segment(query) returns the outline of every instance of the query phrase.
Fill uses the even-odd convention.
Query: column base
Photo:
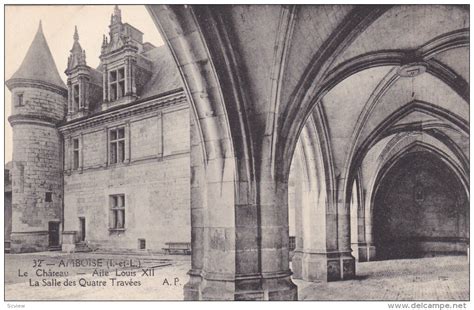
[[[280,274],[275,273],[263,275],[236,275],[232,277],[232,275],[218,275],[214,274],[210,275],[191,269],[188,273],[190,277],[189,281],[184,287],[184,299],[187,300],[297,300],[297,286],[291,281],[291,272],[284,272]]]
[[[347,252],[325,252],[327,253],[313,251],[311,252],[305,252],[295,251],[295,255],[292,262],[292,267],[294,271],[294,276],[295,278],[313,282],[318,281],[323,281],[325,282],[352,279],[355,277],[355,259]]]
[[[352,247],[353,251],[357,253],[357,260],[360,262],[366,262],[375,260],[376,256],[376,249],[374,245],[373,244],[363,243],[360,243],[356,244],[352,244]]]
[[[263,300],[276,301],[294,301],[298,300],[298,290],[296,285],[292,282],[291,277],[291,272],[290,270],[277,274],[272,273],[263,275],[263,284],[262,284],[264,296]]]
[[[190,301],[197,300],[202,300],[200,288],[202,280],[199,271],[193,270],[191,269],[188,273],[189,277],[189,281],[185,284],[183,289],[184,295],[184,300]]]
[[[293,278],[298,279],[302,279],[303,275],[302,274],[303,256],[303,252],[299,249],[298,249],[294,251],[294,254],[291,260],[291,269],[293,273]]]

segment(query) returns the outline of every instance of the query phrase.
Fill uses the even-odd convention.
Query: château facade
[[[177,69],[166,47],[156,47],[143,40],[143,33],[131,25],[122,21],[120,8],[116,7],[111,17],[109,37],[104,36],[100,54],[100,64],[96,69],[87,65],[85,50],[81,47],[77,27],[74,33],[72,47],[66,68],[67,84],[61,79],[43,33],[41,24],[21,66],[6,83],[12,93],[12,114],[9,120],[13,128],[12,198],[11,215],[6,222],[10,236],[5,236],[13,253],[61,249],[68,251],[95,249],[144,249],[161,250],[167,242],[190,242],[190,216],[189,109]]]

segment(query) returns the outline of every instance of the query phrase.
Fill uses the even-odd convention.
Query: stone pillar
[[[355,259],[352,255],[350,232],[350,202],[346,200],[344,188],[344,179],[338,179],[338,190],[336,191],[337,207],[338,246],[338,251],[340,266],[340,280],[353,279],[355,275]]]
[[[359,262],[365,262],[372,261],[376,259],[376,248],[373,242],[372,225],[372,219],[371,210],[370,206],[365,206],[369,209],[364,212],[363,219],[363,224],[365,228],[364,230],[365,234],[364,235],[364,239],[359,240],[358,246]]]
[[[358,183],[360,187],[362,183],[359,178],[356,184],[355,181],[352,189],[351,210],[351,244],[352,252],[356,260],[360,262],[366,262],[375,256],[375,248],[372,243],[372,240],[370,224],[370,211],[366,207],[365,190],[360,190],[357,186]]]
[[[332,237],[336,229],[335,215],[331,211],[331,206],[326,203],[326,195],[322,195],[318,198],[313,194],[311,198],[303,206],[303,212],[304,246],[302,258],[302,279],[308,281],[327,281],[338,280],[339,276],[339,268],[337,246],[337,242]]]
[[[204,164],[202,154],[201,142],[193,112],[190,108],[190,161],[191,177],[190,181],[191,193],[190,201],[191,205],[191,241],[192,247],[191,268],[188,273],[189,277],[189,282],[184,287],[184,300],[202,300],[202,297],[200,288],[202,280],[201,273],[203,268],[204,252],[204,226],[206,221],[205,214],[206,197],[202,195],[205,191],[205,177]]]
[[[219,159],[208,163],[207,169],[202,169],[193,157],[192,163],[191,198],[192,244],[193,250],[192,267],[189,273],[190,279],[184,289],[184,295],[186,300],[231,300],[236,298],[237,267],[236,260],[236,237],[237,233],[235,223],[234,186],[233,182],[228,181],[218,182],[212,182],[207,178],[202,178],[202,173],[209,178],[212,173],[209,169],[216,170],[210,166],[223,166]],[[194,157],[195,149],[190,156]]]
[[[324,171],[325,167],[318,154],[318,144],[316,136],[309,125],[303,130],[300,137],[301,149],[304,155],[301,159],[301,172],[292,172],[303,176],[302,190],[300,194],[301,202],[296,210],[297,232],[297,247],[292,262],[293,277],[307,281],[334,281],[343,279],[344,268],[348,269],[348,260],[353,259],[350,253],[350,239],[344,240],[346,248],[344,253],[340,251],[338,233],[340,211],[337,201],[338,193],[332,189],[337,188],[332,180],[328,179]],[[296,156],[300,152],[297,146],[294,157],[297,161]],[[347,209],[346,218],[341,217],[345,220],[349,220],[349,214]],[[351,232],[347,231],[344,236],[349,238]],[[349,229],[348,222],[344,228]]]
[[[292,259],[292,263],[291,265],[293,273],[293,277],[297,279],[302,279],[302,262],[304,242],[303,239],[303,226],[302,222],[303,210],[303,183],[300,178],[296,177],[295,180],[294,206],[295,214],[295,250]],[[301,171],[299,171],[296,173],[300,175]]]
[[[264,295],[263,300],[297,300],[297,287],[291,280],[291,272],[289,268],[289,240],[288,217],[288,183],[284,181],[272,180],[268,179],[260,182],[259,192],[256,194],[260,197],[261,237],[261,253],[262,275],[263,282],[262,287]]]
[[[356,260],[359,260],[358,248],[358,244],[359,240],[363,240],[364,234],[362,232],[360,237],[358,232],[361,232],[359,226],[359,201],[357,191],[357,185],[355,180],[352,187],[352,193],[350,203],[350,221],[351,243],[351,247],[353,251],[353,254]]]
[[[171,49],[183,78],[185,90],[190,100],[201,139],[199,152],[191,152],[193,166],[192,179],[196,177],[197,167],[202,165],[205,183],[195,188],[200,194],[192,193],[192,214],[193,247],[198,246],[197,238],[202,238],[202,262],[195,255],[190,280],[185,289],[185,298],[203,299],[262,300],[297,299],[297,288],[291,281],[288,258],[288,234],[287,181],[272,175],[274,157],[269,155],[276,140],[261,127],[269,115],[265,112],[261,120],[256,120],[255,111],[246,106],[228,78],[225,68],[220,66],[216,68],[213,64],[225,65],[222,56],[228,55],[216,50],[211,51],[200,34],[202,30],[211,35],[218,35],[213,23],[209,22],[209,29],[197,24],[196,15],[206,14],[211,22],[215,17],[203,6],[195,15],[193,9],[182,6],[149,6],[149,12],[161,30],[168,45]],[[194,157],[196,153],[203,154],[197,166]],[[200,224],[202,216],[202,230],[196,230]]]
[[[230,300],[235,299],[236,285],[236,242],[234,191],[234,182],[230,180],[233,170],[229,163],[230,174],[223,178],[224,168],[223,159],[217,158],[209,158],[205,163],[202,140],[192,110],[190,118],[191,146],[191,184],[191,228],[192,260],[191,269],[188,273],[190,280],[184,287],[184,300]]]
[[[297,238],[297,248],[293,257],[292,266],[295,278],[302,279],[306,281],[327,281],[337,277],[334,273],[332,263],[333,257],[333,253],[337,253],[337,244],[336,240],[329,239],[327,236],[335,235],[336,229],[333,213],[330,206],[327,202],[327,198],[325,185],[317,182],[316,167],[316,160],[310,142],[307,138],[307,132],[303,131],[301,139],[303,147],[302,150],[305,155],[300,167],[302,170],[294,173],[301,175],[312,175],[308,179],[304,178],[304,180],[300,186],[301,190],[297,194],[300,198],[300,203],[296,206]]]
[[[353,278],[355,274],[355,259],[351,256],[350,239],[350,216],[348,208],[343,204],[341,209],[341,203],[331,203],[331,200],[327,198],[325,192],[321,191],[318,198],[314,191],[302,196],[306,197],[303,203],[302,213],[300,217],[303,229],[303,250],[296,252],[292,266],[295,272],[295,277],[308,281],[333,281],[349,279]],[[297,265],[301,263],[301,267]]]
[[[366,189],[360,190],[360,196],[361,196],[358,200],[360,205],[358,209],[357,216],[357,234],[357,242],[352,244],[353,253],[355,253],[356,257],[359,262],[365,262],[374,260],[376,252],[375,249],[375,245],[373,244],[372,231],[372,208],[370,204],[370,197],[367,197]]]
[[[288,212],[286,203],[280,203],[287,200],[287,182],[265,181],[253,184],[245,180],[235,180],[235,158],[209,158],[206,164],[203,159],[203,146],[193,120],[191,127],[191,184],[192,264],[189,273],[190,279],[184,288],[184,296],[186,300],[295,300],[297,296],[296,286],[291,282],[288,258]],[[256,204],[253,197],[259,197]]]

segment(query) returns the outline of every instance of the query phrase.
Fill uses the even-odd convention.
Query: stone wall
[[[374,237],[376,245],[378,259],[419,257],[450,254],[465,253],[468,235],[467,213],[469,204],[466,196],[459,182],[454,175],[441,160],[422,153],[416,153],[403,159],[387,174],[376,195],[374,208]]]
[[[12,93],[12,115],[22,114],[23,115],[44,116],[52,119],[61,120],[65,117],[65,98],[61,95],[57,93],[41,89],[21,87],[16,87]],[[19,105],[18,95],[22,95],[23,105]]]
[[[71,143],[67,143],[66,151],[65,200],[65,231],[79,231],[79,217],[86,218],[86,241],[92,248],[107,249],[138,249],[139,239],[146,239],[146,249],[162,250],[166,242],[174,241],[181,242],[190,242],[190,174],[189,143],[189,110],[185,101],[178,104],[151,112],[119,119],[90,128],[74,130],[66,137],[67,142],[75,138],[81,138],[81,166],[76,170],[72,169],[71,160]],[[109,128],[115,128],[125,126],[126,146],[124,163],[113,164],[109,162],[107,134]],[[125,230],[111,230],[111,195],[121,195],[125,195]]]

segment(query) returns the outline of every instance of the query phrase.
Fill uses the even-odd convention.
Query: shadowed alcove
[[[374,240],[377,251],[377,260],[426,257],[459,254],[465,254],[467,249],[468,227],[468,200],[463,186],[451,169],[438,156],[424,150],[407,154],[388,167],[382,177],[374,196]]]

